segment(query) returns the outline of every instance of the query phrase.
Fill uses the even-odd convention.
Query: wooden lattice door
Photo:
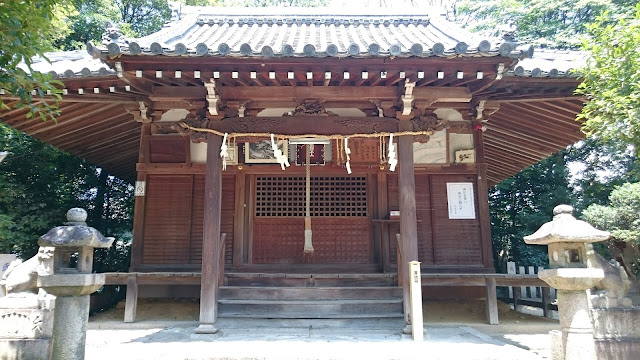
[[[329,264],[371,264],[372,252],[367,189],[368,189],[367,176],[321,176],[311,177],[311,210],[314,254],[304,256],[305,176],[255,176],[252,242],[252,263],[257,264],[298,263]]]

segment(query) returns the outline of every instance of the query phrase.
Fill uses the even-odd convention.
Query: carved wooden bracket
[[[324,106],[322,105],[323,101],[314,101],[312,102],[307,102],[299,103],[292,112],[288,112],[283,114],[283,116],[338,116],[334,113],[326,110]]]
[[[405,85],[404,89],[404,93],[401,97],[401,99],[403,103],[402,115],[410,115],[412,110],[412,106],[414,99],[413,90],[415,87],[416,83],[414,82],[406,82]]]
[[[209,82],[205,82],[204,85],[207,91],[206,99],[208,106],[209,114],[214,115],[218,115],[217,103],[221,98],[216,94],[215,85],[215,81],[212,77]]]
[[[449,128],[449,124],[448,120],[443,120],[439,119],[435,114],[426,114],[415,117],[411,120],[413,127],[413,131],[438,131]],[[429,135],[420,135],[414,137],[414,141],[425,143],[429,140]]]
[[[499,103],[492,102],[491,104],[487,104],[487,100],[478,100],[474,108],[474,121],[479,122],[484,122],[488,121],[489,117],[497,111],[499,110]]]
[[[208,128],[210,120],[204,117],[193,116],[189,116],[183,120],[184,123],[190,126],[198,128]],[[207,137],[207,133],[194,131],[186,129],[184,129],[183,132],[185,135],[190,135],[192,143],[199,143],[206,142]]]
[[[149,123],[151,122],[151,118],[149,115],[149,106],[143,101],[138,101],[138,107],[137,109],[133,108],[126,108],[127,112],[133,115],[134,119],[136,122],[145,123]]]

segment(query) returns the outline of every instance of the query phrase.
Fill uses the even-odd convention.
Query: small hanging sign
[[[475,219],[475,209],[473,187],[473,183],[469,182],[461,182],[457,183],[447,183],[447,193],[448,205],[449,219]]]
[[[135,196],[145,196],[146,181],[136,181],[135,186]]]

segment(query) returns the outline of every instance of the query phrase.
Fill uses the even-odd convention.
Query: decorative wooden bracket
[[[499,110],[499,103],[492,102],[488,104],[486,100],[478,100],[474,108],[475,112],[475,122],[484,122],[488,121],[489,117],[497,111]]]
[[[414,82],[406,82],[405,84],[404,91],[404,95],[400,96],[403,103],[402,115],[410,115],[412,111],[412,104],[414,100],[413,90],[415,87],[416,83]]]
[[[218,115],[217,103],[221,98],[216,94],[215,87],[215,81],[212,77],[209,82],[205,82],[204,85],[207,91],[206,99],[208,103],[208,108],[209,114],[214,115]]]
[[[505,64],[504,63],[500,63],[499,62],[496,76],[496,80],[501,80],[503,76],[505,68]]]
[[[145,123],[151,123],[151,119],[149,115],[149,111],[150,109],[148,104],[144,101],[139,100],[138,103],[139,107],[136,109],[127,108],[127,112],[128,112],[133,115],[134,119],[136,122]]]
[[[140,112],[139,115],[142,123],[151,121],[150,120],[147,115],[147,113],[149,109],[143,101],[139,101],[139,108]]]
[[[137,79],[130,79],[124,71],[122,63],[120,61],[116,61],[114,65],[115,67],[117,76],[122,80],[129,86],[134,89],[144,94],[149,95],[152,93],[152,88],[149,84],[145,84],[145,82],[143,78]]]

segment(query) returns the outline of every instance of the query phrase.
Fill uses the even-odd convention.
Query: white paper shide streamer
[[[226,170],[227,164],[227,158],[229,157],[228,150],[228,146],[227,141],[228,133],[225,133],[222,142],[220,153],[220,157],[222,158],[223,166],[223,170]]]
[[[351,151],[348,146],[348,138],[344,138],[344,149],[346,156],[346,163],[345,163],[348,174],[350,174],[352,173],[350,165],[350,157]]]
[[[274,138],[274,134],[270,134],[272,148],[277,162],[280,164],[282,170],[284,171],[286,167],[290,166],[288,159],[278,147],[276,142]]]
[[[396,157],[396,153],[395,146],[393,142],[393,133],[390,134],[388,150],[388,156],[389,170],[393,173],[398,162],[398,160]]]

